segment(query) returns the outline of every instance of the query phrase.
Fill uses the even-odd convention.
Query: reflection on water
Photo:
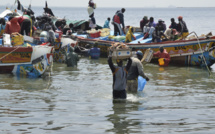
[[[0,102],[0,117],[1,133],[72,133],[162,133],[177,133],[181,132],[194,133],[215,133],[214,127],[215,123],[214,112],[215,79],[209,76],[206,69],[190,67],[178,67],[172,66],[161,68],[157,65],[153,64],[148,64],[143,67],[146,74],[151,79],[147,83],[143,91],[136,94],[127,94],[127,101],[112,100],[112,74],[105,57],[98,60],[90,60],[87,58],[81,58],[77,67],[73,68],[68,67],[64,64],[55,63],[51,77],[45,79],[41,78],[37,79],[21,78],[6,74],[0,74]],[[215,75],[213,66],[211,72]]]

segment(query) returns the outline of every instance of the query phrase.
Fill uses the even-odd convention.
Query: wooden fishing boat
[[[129,43],[124,43],[126,44],[131,48],[135,48],[136,50],[140,50],[144,53],[148,48],[151,48],[154,52],[159,51],[159,46],[163,46],[170,55],[171,56],[171,60],[170,64],[173,64],[179,66],[206,66],[204,65],[210,66],[214,64],[215,62],[215,36],[206,37],[197,39],[197,38],[185,40],[169,41],[162,42],[158,43],[154,43],[150,42],[151,39],[142,40],[140,39],[144,36],[139,33],[135,33],[137,40]],[[98,42],[98,46],[101,50],[101,56],[106,57],[108,53],[108,49],[111,45],[112,44],[116,42],[116,41],[109,40],[105,37],[94,38],[90,38],[85,35],[72,35],[77,37],[78,39],[79,45],[83,46],[87,44],[92,44],[96,42]],[[152,62],[158,62],[158,61],[155,57],[154,59],[153,57]],[[103,40],[106,38],[107,40]]]
[[[38,77],[49,75],[50,75],[52,67],[53,59],[53,54],[54,48],[49,46],[44,46],[40,45],[27,47],[19,46],[4,46],[0,44],[0,73],[11,73],[15,75],[21,76]]]

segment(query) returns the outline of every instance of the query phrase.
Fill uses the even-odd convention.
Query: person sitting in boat
[[[154,23],[154,18],[152,17],[151,16],[149,22],[145,25],[143,30],[144,36],[143,40],[144,39],[145,39],[149,37],[152,37],[152,34],[155,29],[156,25],[155,21]]]
[[[110,17],[108,17],[104,24],[103,28],[110,28],[109,24],[110,22]]]
[[[182,16],[179,16],[178,19],[179,22],[178,27],[178,33],[179,31],[181,35],[180,39],[182,39],[186,38],[189,34],[188,28],[187,27],[185,21],[184,21]]]
[[[149,21],[147,16],[144,16],[142,20],[140,22],[140,27],[143,33],[143,29],[144,27]]]
[[[163,46],[162,46],[158,49],[160,50],[153,54],[154,57],[158,57],[159,59],[159,66],[168,66],[169,63],[171,59],[170,56],[166,50],[166,48],[165,50]]]
[[[167,38],[164,34],[162,30],[161,32],[158,26],[156,26],[154,31],[152,35],[152,42],[159,43],[157,42],[162,42],[162,37],[163,38],[165,38],[163,40],[167,40]]]
[[[108,58],[108,63],[113,75],[113,84],[112,86],[113,90],[112,95],[113,93],[113,99],[126,99],[127,97],[126,88],[127,78],[128,70],[130,69],[132,62],[131,58],[129,58],[126,66],[123,66],[123,60],[119,60],[119,59],[116,60],[117,64],[117,66],[114,65],[112,61],[112,53],[110,50]]]
[[[73,26],[74,26],[71,22],[69,25],[69,30],[67,30],[66,35],[73,35],[71,34],[75,31],[73,31]]]
[[[128,72],[127,79],[127,85],[126,90],[129,92],[137,92],[138,82],[138,77],[139,75],[146,79],[146,81],[149,81],[149,79],[144,73],[143,68],[143,64],[142,66],[141,59],[143,58],[143,54],[139,49],[136,53],[137,58],[135,57],[131,57],[132,63],[132,64]]]
[[[100,48],[98,48],[98,44],[96,41],[93,47],[93,49],[92,47],[89,51],[89,55],[91,58],[92,59],[98,59],[100,56]]]
[[[6,24],[5,31],[6,34],[11,34],[16,32],[19,33],[21,28],[20,27],[19,23],[18,22],[18,17],[16,16],[11,16],[10,18],[9,16],[9,20]]]
[[[114,34],[116,37],[119,33],[119,35],[123,35],[125,32],[124,33],[125,26],[124,21],[124,17],[123,13],[125,12],[125,8],[121,8],[123,9],[117,11],[113,17],[113,19],[111,20],[113,20],[112,24],[114,25]],[[122,29],[120,25],[120,24],[122,24]]]
[[[164,33],[166,29],[166,25],[162,19],[159,19],[157,24],[156,25],[158,28],[158,30],[163,32]]]
[[[167,38],[168,40],[173,41],[177,40],[178,38],[178,34],[179,34],[176,29],[168,28],[165,32],[164,34]]]
[[[6,24],[6,23],[4,18],[0,18],[0,36],[2,36],[5,30]]]
[[[171,23],[169,27],[169,28],[178,30],[178,24],[176,23],[174,18],[171,18]]]
[[[127,31],[125,42],[127,43],[132,41],[132,37],[135,41],[136,39],[136,38],[133,33],[133,27],[130,26],[129,29],[128,33]]]
[[[66,59],[65,63],[67,64],[67,67],[73,67],[77,66],[77,64],[79,60],[79,59],[78,55],[74,52],[74,48],[73,47],[69,47],[69,53],[64,54],[66,55]]]

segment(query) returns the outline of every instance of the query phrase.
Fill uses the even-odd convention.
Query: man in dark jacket
[[[146,79],[146,81],[149,81],[149,78],[144,74],[143,70],[143,66],[141,62],[139,61],[142,59],[143,55],[144,54],[140,51],[138,51],[136,52],[137,58],[133,57],[131,58],[132,62],[132,64],[128,72],[127,81],[127,85],[126,90],[129,92],[137,92],[138,82],[138,77],[139,75]]]
[[[113,20],[112,24],[114,25],[114,34],[116,37],[118,32],[120,36],[121,35],[122,35],[124,31],[125,26],[124,23],[124,17],[123,13],[125,12],[125,8],[121,8],[123,9],[117,11],[115,15],[113,16]],[[122,24],[122,29],[120,25],[120,24]]]

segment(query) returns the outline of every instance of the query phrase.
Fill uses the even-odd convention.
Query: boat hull
[[[50,75],[52,69],[53,57],[53,47],[45,46],[24,47],[7,47],[1,46],[0,49],[0,73],[11,73],[15,75],[22,76],[36,77],[40,77],[46,75]]]
[[[154,52],[159,51],[159,46],[163,46],[170,55],[171,56],[171,60],[170,64],[173,64],[179,66],[206,66],[204,65],[210,66],[214,64],[215,63],[214,58],[215,60],[215,50],[213,49],[215,46],[215,37],[211,37],[210,39],[204,39],[206,38],[199,39],[199,43],[197,39],[190,40],[170,41],[169,41],[158,43],[149,43],[135,44],[131,44],[127,43],[127,45],[131,48],[135,48],[136,50],[140,50],[144,53],[148,48],[152,49]],[[107,52],[109,47],[116,42],[110,41],[105,41],[93,39],[79,38],[79,45],[83,46],[87,44],[92,44],[96,42],[98,42],[98,46],[101,50],[101,56],[106,57],[107,57],[108,52]],[[152,61],[153,62],[159,62],[154,57]]]

